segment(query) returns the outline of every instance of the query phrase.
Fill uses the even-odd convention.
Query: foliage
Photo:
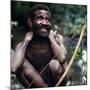
[[[75,57],[77,58],[72,67],[73,72],[72,73],[73,76],[70,82],[69,80],[66,85],[86,85],[87,83],[87,66],[86,68],[87,64],[87,59],[86,61],[87,57],[86,59],[87,54],[86,50],[82,50],[82,52],[81,50],[78,56],[79,57]],[[80,55],[81,54],[83,55]]]

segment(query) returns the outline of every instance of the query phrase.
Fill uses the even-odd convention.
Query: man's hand
[[[49,39],[52,40],[56,41],[55,40],[56,34],[57,33],[51,30],[49,35]]]
[[[24,40],[29,42],[30,41],[31,41],[33,36],[33,32],[28,32],[26,35]]]

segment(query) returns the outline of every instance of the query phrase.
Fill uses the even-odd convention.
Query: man
[[[48,7],[44,5],[36,5],[36,6],[32,8],[30,15],[30,16],[27,20],[28,25],[30,30],[26,35],[25,39],[20,43],[18,44],[16,48],[15,53],[11,59],[11,69],[12,73],[15,73],[17,77],[23,85],[25,88],[30,87],[30,83],[33,81],[32,87],[47,87],[54,86],[59,79],[63,73],[66,67],[66,63],[67,63],[65,59],[66,55],[66,50],[63,43],[63,37],[61,35],[57,34],[51,30],[51,25],[50,18],[51,20],[51,15],[50,11]],[[40,73],[46,65],[48,65],[46,69],[40,74]],[[63,80],[62,85],[64,85],[65,80],[64,82]]]

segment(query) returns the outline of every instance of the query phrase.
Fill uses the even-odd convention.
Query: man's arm
[[[26,48],[28,44],[32,38],[33,35],[32,32],[28,32],[30,33],[27,33],[25,39],[20,43],[16,46],[15,52],[13,56],[11,58],[11,72],[15,73],[18,68],[20,67],[24,60],[25,52]]]
[[[67,55],[66,47],[65,49],[63,37],[59,34],[57,34],[53,32],[51,32],[49,36],[50,41],[51,43],[51,47],[55,56],[56,56],[56,58],[59,62],[63,68],[65,70],[63,72],[66,70],[67,66],[66,53]],[[65,78],[65,80],[64,78],[65,82],[71,78],[70,71]],[[62,84],[64,82],[63,80]]]
[[[51,43],[51,47],[55,56],[56,56],[57,60],[59,60],[60,63],[64,63],[66,56],[66,49],[63,42],[63,38],[60,34],[56,34],[52,31],[51,30],[49,37]]]

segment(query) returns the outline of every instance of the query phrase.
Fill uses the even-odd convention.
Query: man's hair
[[[49,12],[51,14],[49,9],[48,6],[47,6],[43,4],[38,4],[36,5],[31,9],[30,16],[32,20],[35,16],[35,12],[38,10],[45,10]]]

